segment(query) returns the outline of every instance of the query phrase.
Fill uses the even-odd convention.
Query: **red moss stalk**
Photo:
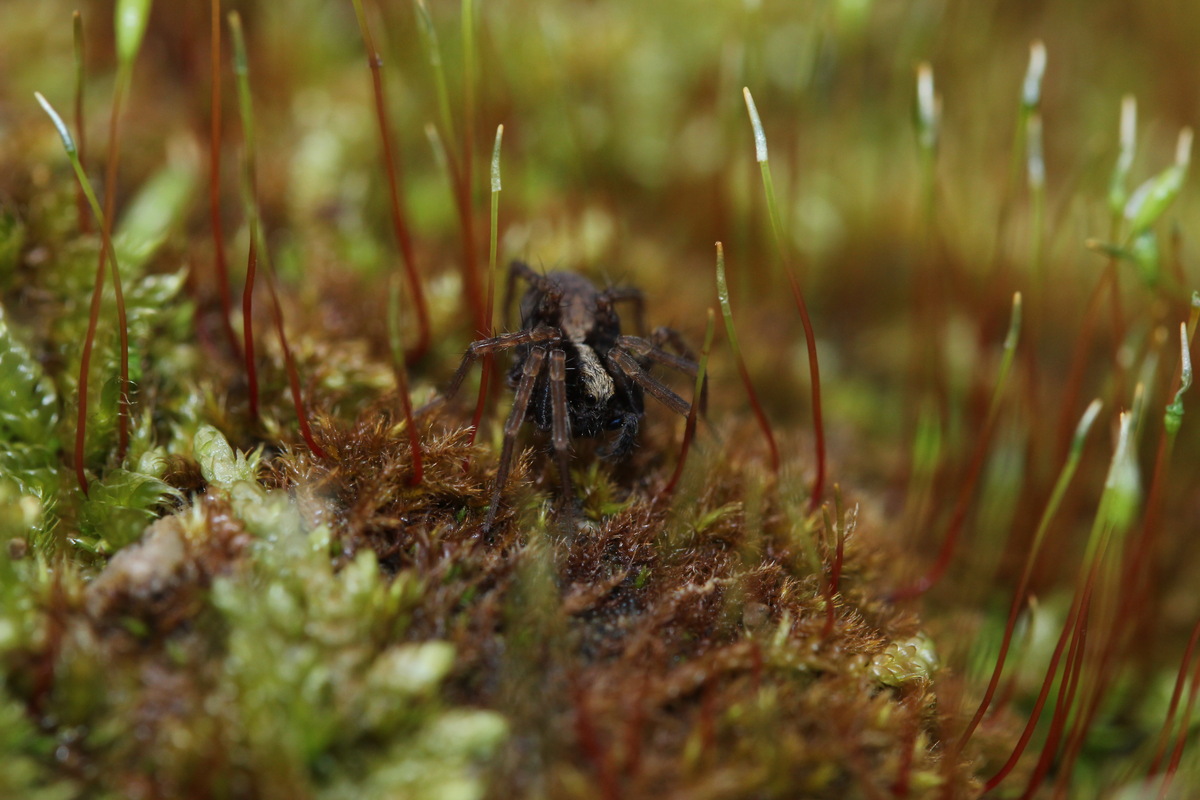
[[[409,485],[419,485],[423,479],[423,454],[416,427],[410,394],[402,338],[400,290],[400,280],[393,280],[389,299],[389,338],[392,354],[393,370],[408,432],[413,469],[413,473],[409,480]]]
[[[253,326],[253,291],[257,269],[257,237],[252,228],[250,235],[245,283],[242,296],[243,334],[243,349],[249,399],[249,413],[252,421],[257,422],[259,418],[259,391],[256,368]]]
[[[360,0],[353,0],[356,13],[367,53],[374,94],[375,111],[382,145],[385,170],[388,180],[392,225],[395,238],[400,249],[405,273],[417,314],[417,338],[413,346],[404,356],[408,364],[414,363],[424,356],[428,349],[430,340],[430,325],[428,309],[421,281],[416,269],[416,258],[406,208],[402,201],[399,189],[402,167],[393,147],[382,76],[382,58],[376,48],[365,13]]]
[[[759,400],[742,357],[733,321],[728,287],[726,279],[723,246],[721,242],[716,242],[717,251],[716,274],[718,297],[721,307],[727,336],[752,412],[763,434],[768,446],[772,471],[777,475],[780,468],[780,456],[773,430]]]
[[[286,334],[283,315],[275,285],[275,277],[268,261],[265,277],[272,303],[273,316],[283,355],[291,394],[298,420],[299,429],[304,440],[312,453],[320,459],[325,460],[329,458],[328,454],[316,441],[313,435],[301,391],[299,375]],[[255,236],[253,230],[250,235]]]
[[[489,263],[485,312],[486,328],[476,332],[478,337],[494,337],[494,308],[495,276],[497,264],[498,218],[499,195],[502,190],[500,166],[500,155],[503,132],[503,124],[497,127],[491,167],[491,203]],[[478,396],[471,423],[468,445],[474,445],[482,419],[492,375],[495,369],[495,360],[493,354],[489,352],[484,355]],[[469,469],[469,455],[464,461],[463,468],[464,472]]]
[[[110,269],[116,303],[117,323],[120,345],[120,374],[118,404],[118,437],[116,457],[117,463],[122,463],[128,446],[130,409],[129,356],[128,333],[125,303],[118,265],[113,258]],[[100,252],[98,272],[103,270],[108,252],[111,248],[112,224],[115,211],[117,168],[119,161],[119,118],[124,92],[123,81],[119,79],[115,90],[109,128],[108,161],[106,172],[104,217],[101,222],[102,236],[105,243]]]
[[[574,725],[577,742],[584,756],[592,768],[598,782],[600,797],[604,800],[619,800],[622,796],[616,773],[611,762],[609,753],[601,742],[588,704],[586,691],[576,678],[572,683],[572,698],[575,712],[574,717]]]
[[[1178,672],[1165,721],[1155,748],[1155,752],[1147,775],[1152,776],[1159,771],[1181,698],[1184,686],[1187,680],[1188,668],[1192,661],[1197,644],[1200,639],[1200,622],[1197,622],[1192,631]],[[1181,730],[1187,731],[1186,723]]]
[[[236,354],[238,348],[237,338],[231,322],[233,304],[229,278],[220,208],[221,125],[222,121],[221,56],[220,0],[211,0],[211,73],[212,79],[210,149],[210,222],[213,236],[214,264],[222,313],[222,326],[229,344]]]
[[[691,443],[694,437],[697,423],[698,409],[703,395],[708,359],[715,329],[715,311],[710,307],[707,311],[706,332],[697,373],[692,403],[689,408],[686,420],[684,433],[677,465],[670,479],[660,494],[660,497],[669,497],[674,491],[682,475]]]
[[[1034,568],[1040,557],[1047,532],[1079,464],[1088,433],[1101,407],[1100,400],[1095,400],[1089,406],[1077,425],[1070,452],[1042,515],[1013,598],[993,672],[978,708],[958,741],[957,751],[961,752],[971,737],[992,702],[998,687],[1012,641],[1020,611],[1024,604]]]
[[[1074,599],[1047,668],[1046,676],[1027,723],[1009,758],[1001,768],[984,786],[984,793],[989,792],[1001,783],[1011,772],[1023,754],[1034,732],[1054,682],[1063,653],[1074,629],[1081,610],[1081,598],[1077,595]]]
[[[891,596],[893,600],[910,599],[925,593],[940,581],[948,569],[960,540],[972,497],[981,474],[998,417],[999,405],[1011,366],[1017,343],[1022,320],[1022,300],[1019,292],[1014,294],[1011,321],[1004,345],[1004,355],[982,430],[976,440],[976,444],[969,464],[967,477],[963,484],[939,553],[934,563],[923,577],[911,584],[894,591]]]
[[[790,268],[786,274],[801,320],[805,335],[810,374],[811,396],[816,455],[816,475],[814,479],[808,510],[811,514],[819,505],[823,494],[826,475],[826,445],[821,400],[820,375],[818,357],[813,328],[802,292]]]
[[[76,475],[81,490],[86,496],[89,486],[85,469],[85,452],[87,417],[87,407],[90,364],[98,322],[104,277],[104,262],[100,261],[97,266],[90,306],[88,326],[83,345],[77,391],[78,401],[76,432],[74,447],[74,463]]]
[[[1187,705],[1180,721],[1180,725],[1172,755],[1165,772],[1158,796],[1158,800],[1165,800],[1179,766],[1186,741],[1191,719],[1197,696],[1197,691],[1200,687],[1200,661],[1197,661],[1192,677],[1191,685],[1189,689]]]

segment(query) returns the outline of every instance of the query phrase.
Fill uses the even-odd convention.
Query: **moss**
[[[469,54],[453,8],[367,7],[388,66],[383,72],[415,247],[400,255],[371,112],[370,77],[349,7],[304,1],[242,5],[260,130],[257,192],[298,382],[323,458],[304,444],[263,276],[253,298],[261,408],[252,417],[238,297],[249,238],[235,201],[234,161],[242,147],[227,84],[216,212],[224,227],[231,286],[219,286],[196,132],[209,126],[204,5],[153,13],[121,128],[116,240],[126,289],[135,409],[129,455],[118,464],[115,299],[103,292],[81,466],[92,479],[86,495],[71,478],[80,357],[100,241],[84,224],[49,126],[14,100],[0,122],[0,796],[40,798],[179,797],[265,798],[976,797],[1012,752],[1078,597],[1090,637],[1049,679],[1049,709],[1001,793],[1049,768],[1067,797],[1158,790],[1166,761],[1155,755],[1186,636],[1193,619],[1195,437],[1185,425],[1161,439],[1158,407],[1175,397],[1176,328],[1195,318],[1185,290],[1193,273],[1184,221],[1193,213],[1185,154],[1130,194],[1130,160],[1106,184],[1118,93],[1143,82],[1147,164],[1171,163],[1155,132],[1189,116],[1184,75],[1194,10],[1135,10],[1103,1],[1085,27],[1070,3],[1047,3],[1035,25],[1053,32],[1045,96],[1017,101],[1018,53],[1035,32],[1024,8],[938,5],[735,3],[479,4]],[[543,436],[525,431],[491,529],[484,532],[507,405],[503,381],[486,400],[479,432],[468,406],[437,397],[470,338],[483,229],[479,143],[505,122],[499,254],[644,290],[647,318],[696,338],[712,295],[710,242],[722,239],[746,362],[784,455],[776,472],[722,346],[711,353],[711,405],[673,495],[664,489],[677,463],[681,423],[650,402],[635,453],[618,465],[597,460],[591,442],[571,442],[576,497],[563,497]],[[1000,648],[1007,604],[1085,395],[1095,390],[1111,408],[1137,408],[1122,448],[1122,534],[1090,585],[1078,561],[1108,459],[1093,442],[1052,522],[1031,588],[1042,600],[1019,630],[995,709],[963,737]],[[39,64],[37,89],[59,100],[72,92],[66,6],[10,0],[24,28],[0,33],[4,58]],[[407,365],[416,415],[406,419],[395,386],[385,299],[393,260],[411,258],[429,302],[430,349]],[[793,267],[814,311],[836,489],[814,505],[807,353],[780,271]],[[103,173],[102,92],[114,66],[111,23],[87,13],[89,173]],[[782,255],[771,238],[738,91],[752,86],[771,141],[782,214]],[[985,424],[1013,289],[1024,294],[1027,325],[994,431]],[[904,123],[914,63],[930,60],[947,113],[922,108],[919,154]],[[956,525],[966,536],[926,603],[899,601]],[[1038,152],[1048,182],[1027,187],[988,165]],[[0,99],[26,96],[25,70],[0,70]],[[419,332],[408,285],[398,326],[410,347]],[[1082,228],[1108,263],[1076,264]],[[45,25],[47,53],[32,54],[24,29]],[[1045,153],[1027,127],[1045,111]],[[429,119],[439,142],[431,159],[421,130]],[[1189,750],[1175,786],[1197,775]],[[970,472],[986,466],[979,499]],[[236,302],[223,320],[222,289]]]

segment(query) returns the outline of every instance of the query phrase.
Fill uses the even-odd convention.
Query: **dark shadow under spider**
[[[604,459],[619,460],[633,449],[644,409],[644,391],[685,418],[691,405],[646,370],[655,362],[695,378],[699,365],[679,334],[669,328],[658,328],[647,338],[622,334],[615,305],[624,301],[633,304],[642,331],[643,299],[639,289],[617,287],[601,291],[583,276],[562,271],[541,275],[522,262],[515,261],[510,265],[504,306],[507,311],[518,277],[529,285],[520,302],[521,330],[472,342],[444,394],[447,399],[454,397],[471,366],[483,356],[513,349],[515,355],[506,380],[514,392],[513,406],[503,429],[503,442],[495,485],[483,529],[489,532],[497,515],[501,492],[508,478],[520,428],[526,420],[550,435],[564,497],[570,503],[574,498],[569,469],[569,446],[572,438],[590,438],[614,431],[610,445],[599,453]],[[703,411],[707,387],[703,387],[700,402]],[[662,349],[669,344],[678,354]]]

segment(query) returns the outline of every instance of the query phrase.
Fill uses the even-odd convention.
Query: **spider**
[[[472,342],[444,395],[453,398],[470,367],[483,356],[512,349],[514,356],[506,381],[514,393],[513,405],[503,429],[503,442],[496,480],[483,530],[491,530],[511,467],[517,436],[525,420],[550,435],[564,497],[572,496],[569,448],[572,437],[594,438],[613,431],[610,442],[598,454],[606,460],[620,460],[633,449],[644,409],[644,391],[686,418],[691,405],[647,371],[653,361],[695,378],[699,367],[679,334],[669,328],[658,328],[647,338],[622,334],[616,303],[629,302],[635,306],[640,328],[643,305],[641,292],[631,287],[599,290],[586,278],[570,272],[537,273],[523,262],[515,261],[509,267],[505,309],[518,279],[529,285],[520,302],[521,330]],[[705,393],[702,389],[700,409],[704,408]],[[679,355],[663,350],[669,344]]]

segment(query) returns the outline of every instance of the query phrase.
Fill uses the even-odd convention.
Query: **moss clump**
[[[1190,732],[1187,635],[1194,621],[1196,433],[1161,416],[1180,388],[1176,330],[1195,328],[1187,147],[1192,110],[1185,78],[1200,14],[1189,4],[1142,10],[1100,0],[1087,27],[1073,5],[820,3],[548,2],[364,5],[386,63],[382,73],[401,172],[396,207],[379,157],[371,81],[353,5],[311,0],[240,6],[258,127],[259,278],[249,321],[238,304],[250,235],[234,178],[243,143],[227,63],[218,66],[224,120],[211,143],[207,4],[160,4],[152,13],[119,126],[115,218],[132,353],[132,432],[128,457],[118,459],[115,298],[103,290],[81,455],[74,455],[83,335],[101,241],[80,210],[53,130],[27,97],[38,89],[64,110],[72,90],[70,9],[55,0],[14,0],[1,40],[0,125],[0,794],[26,797],[975,798],[1010,757],[1045,685],[1048,704],[1000,792],[1088,798],[1195,780],[1194,755],[1168,765]],[[644,290],[647,318],[696,340],[712,297],[711,241],[721,239],[746,367],[776,432],[783,464],[772,463],[721,342],[711,350],[710,407],[678,486],[667,496],[682,424],[649,402],[636,451],[620,464],[599,461],[590,442],[571,442],[577,498],[561,497],[543,438],[526,431],[498,509],[489,509],[507,404],[500,380],[472,432],[469,380],[456,405],[436,397],[483,322],[483,145],[505,123],[498,255]],[[1077,418],[1095,393],[1113,424],[1123,409],[1122,506],[1097,560],[1079,565],[1109,462],[1095,436],[1078,444],[1077,477],[1054,488]],[[96,182],[109,163],[102,100],[118,49],[110,19],[85,13],[87,170]],[[781,264],[802,284],[817,334],[834,490],[813,504],[808,355]],[[1035,529],[1039,553],[992,710],[964,735],[996,660],[1012,592]],[[763,207],[740,87],[752,89],[772,146],[780,242]],[[402,266],[412,266],[428,302],[429,347],[407,365],[415,418],[405,419],[391,356],[424,337]],[[953,528],[963,538],[926,603],[900,600]],[[1014,292],[1022,292],[1025,324],[1006,385],[994,389]],[[255,323],[259,411],[253,415],[242,336]],[[1116,127],[1118,96],[1137,85],[1143,122]],[[291,353],[273,330],[271,289],[278,291]],[[396,242],[391,209],[407,210],[412,242]],[[214,153],[222,158],[213,198],[201,188]],[[297,430],[303,412],[325,457],[314,455]],[[1029,40],[1044,36],[1030,74],[1019,82]],[[391,320],[388,287],[407,292]],[[904,122],[917,94],[917,136]]]

